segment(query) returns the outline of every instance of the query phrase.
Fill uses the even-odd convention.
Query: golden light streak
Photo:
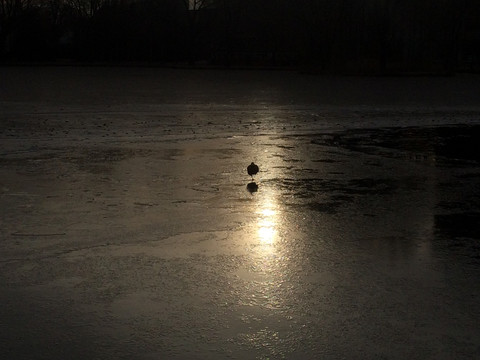
[[[277,213],[275,204],[270,197],[268,198],[258,212],[259,216],[258,223],[258,233],[259,239],[261,244],[266,245],[274,245],[277,235]]]

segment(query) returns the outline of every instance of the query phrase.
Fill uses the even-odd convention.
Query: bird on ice
[[[253,161],[247,168],[248,176],[249,174],[252,178],[253,181],[253,175],[257,174],[259,170],[259,168]]]

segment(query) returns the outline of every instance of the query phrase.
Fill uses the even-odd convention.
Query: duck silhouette
[[[259,171],[259,167],[253,161],[247,168],[247,172],[252,178],[253,181],[253,175],[257,174]]]

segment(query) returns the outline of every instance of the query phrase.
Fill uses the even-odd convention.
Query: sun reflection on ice
[[[261,209],[257,213],[259,214],[258,225],[258,233],[260,244],[265,245],[272,245],[275,243],[277,235],[277,228],[276,230],[277,222],[277,212],[275,204],[270,197],[264,203]]]
[[[245,228],[244,246],[248,252],[242,265],[237,269],[236,274],[243,283],[238,295],[238,301],[245,317],[262,315],[267,316],[273,312],[282,313],[288,311],[293,295],[294,286],[291,275],[295,270],[291,263],[291,256],[292,250],[289,245],[291,241],[291,224],[290,211],[286,208],[282,193],[282,189],[276,185],[275,179],[281,177],[284,167],[282,154],[286,149],[278,146],[278,139],[274,140],[268,150],[254,152],[250,158],[259,165],[260,171],[256,179],[255,187],[246,185],[250,195],[246,195],[249,200],[249,221]],[[253,330],[243,334],[255,343],[261,344],[261,339],[257,338],[257,333]]]
[[[274,188],[265,187],[256,198],[259,202],[255,202],[255,217],[248,240],[249,250],[249,262],[237,272],[240,278],[245,281],[239,303],[245,306],[246,316],[252,308],[254,312],[263,311],[285,311],[289,297],[288,293],[292,288],[289,282],[289,258],[286,254],[284,234],[286,224],[281,201],[277,201],[278,194]]]

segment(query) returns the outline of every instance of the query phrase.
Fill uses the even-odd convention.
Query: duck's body
[[[257,174],[259,172],[259,168],[253,161],[247,168],[248,175],[252,176],[252,180],[253,179],[253,175]]]

